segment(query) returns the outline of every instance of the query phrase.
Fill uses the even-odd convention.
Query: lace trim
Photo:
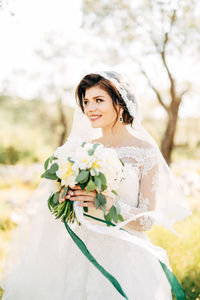
[[[151,229],[151,228],[153,224],[153,220],[151,217],[147,216],[144,216],[139,218],[139,223],[140,225],[142,230],[147,230]],[[149,202],[150,202],[148,198],[145,198],[143,197],[141,191],[139,194],[139,201],[138,199],[139,203],[138,208],[141,208],[145,210],[146,211],[148,210]]]
[[[125,172],[130,170],[134,170],[138,177],[139,180],[140,178],[140,171],[138,167],[133,165],[133,163],[128,162],[124,161],[123,164],[124,162],[124,170]]]
[[[126,105],[131,116],[135,117],[136,115],[136,103],[135,103],[129,99],[127,93],[126,89],[121,86],[118,80],[110,76],[103,72],[98,72],[98,74],[110,81],[115,85],[121,96],[126,104]]]
[[[146,210],[148,209],[149,201],[149,199],[147,198],[143,198],[141,191],[139,194],[139,203],[138,207]]]
[[[153,224],[153,219],[151,217],[147,216],[142,216],[144,217],[139,218],[139,222],[142,228],[142,230],[147,230],[151,228]]]

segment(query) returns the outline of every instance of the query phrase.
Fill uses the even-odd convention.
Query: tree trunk
[[[171,156],[174,145],[174,139],[178,117],[178,112],[180,104],[180,102],[178,101],[173,101],[170,106],[169,108],[168,115],[168,120],[166,128],[164,135],[162,139],[161,146],[161,151],[168,165],[170,165],[171,161]]]
[[[60,122],[62,126],[62,129],[59,141],[59,146],[63,145],[65,141],[67,133],[67,122],[64,112],[62,102],[60,98],[58,101],[59,116]]]

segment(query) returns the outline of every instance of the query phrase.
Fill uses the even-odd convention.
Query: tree
[[[48,65],[49,73],[48,71],[47,82],[43,91],[50,95],[50,97],[57,101],[58,115],[58,122],[61,126],[61,131],[58,143],[58,146],[61,146],[65,142],[67,135],[68,127],[68,123],[66,115],[64,111],[63,99],[67,97],[65,97],[66,92],[70,92],[72,89],[72,87],[66,85],[67,71],[67,65],[65,60],[67,56],[71,50],[69,44],[65,43],[60,43],[59,35],[54,34],[50,32],[50,33],[46,35],[46,39],[43,45],[38,49],[36,51],[37,56],[42,60],[42,63]]]
[[[199,3],[196,1],[182,0],[178,1],[146,0],[137,1],[123,0],[116,0],[109,2],[102,0],[96,1],[88,0],[84,0],[83,11],[85,15],[83,26],[86,28],[90,28],[105,39],[110,40],[109,51],[114,47],[116,52],[118,48],[119,60],[121,55],[124,57],[129,56],[130,60],[138,63],[141,72],[145,77],[149,86],[153,91],[158,101],[167,114],[167,121],[166,128],[161,143],[161,150],[168,164],[171,162],[171,155],[174,145],[174,140],[178,117],[179,109],[185,94],[189,91],[191,85],[189,77],[180,82],[174,66],[174,59],[178,56],[182,58],[192,50],[194,55],[199,46],[199,35],[198,26],[199,22],[198,9]],[[152,69],[154,63],[160,65],[159,77],[163,71],[163,78],[166,83],[164,95],[163,91],[163,87],[158,83],[159,81]],[[139,48],[139,52],[135,51]],[[123,54],[119,54],[120,50]]]

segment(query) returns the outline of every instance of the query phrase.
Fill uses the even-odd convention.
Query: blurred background
[[[160,228],[154,228],[147,233],[154,243],[164,247],[167,251],[173,271],[181,283],[189,300],[200,299],[200,148],[200,4],[199,0],[114,0],[110,1],[100,0],[78,0],[74,1],[56,0],[0,0],[0,176],[0,274],[4,265],[13,231],[22,218],[24,205],[39,182],[45,158],[51,155],[58,146],[64,143],[70,131],[75,103],[74,90],[84,74],[101,70],[114,70],[126,74],[131,81],[142,107],[142,122],[159,144],[161,150],[167,162],[175,173],[193,212],[191,216],[174,227],[182,236],[178,237]],[[0,287],[0,300],[3,291]]]

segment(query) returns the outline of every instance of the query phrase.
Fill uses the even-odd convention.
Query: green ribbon
[[[64,223],[67,230],[69,234],[73,240],[82,252],[95,267],[109,280],[118,291],[124,298],[128,300],[128,298],[127,296],[121,287],[118,281],[108,272],[101,266],[90,252],[87,248],[83,241],[75,234],[66,222],[66,219],[64,219]]]
[[[69,234],[73,240],[82,252],[88,259],[113,285],[124,298],[128,300],[127,296],[121,287],[118,281],[108,272],[99,264],[87,248],[83,241],[75,234],[66,222],[66,219],[64,219],[64,223],[67,230]],[[178,300],[187,300],[184,292],[175,275],[170,271],[166,265],[159,260],[159,261],[166,276],[171,286],[173,292],[177,299]],[[116,225],[111,222],[100,219],[90,215],[88,215],[84,213],[84,216],[94,219],[98,221],[106,223],[107,225],[116,226]],[[122,228],[119,229],[122,230],[131,234],[131,233],[127,231]]]

